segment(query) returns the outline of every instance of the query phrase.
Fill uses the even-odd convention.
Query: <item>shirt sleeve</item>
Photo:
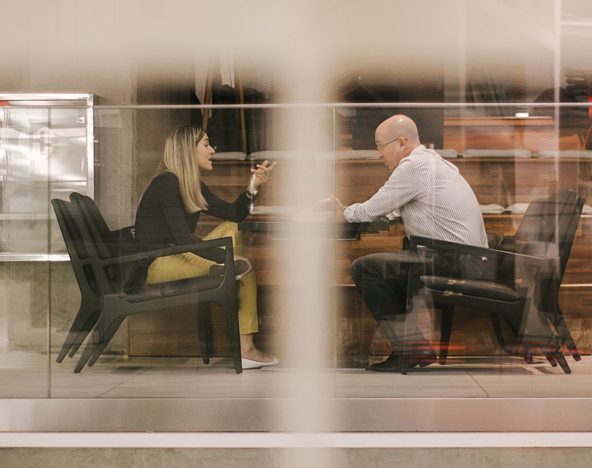
[[[402,160],[399,165],[392,173],[386,182],[370,199],[362,203],[355,203],[345,208],[344,213],[345,219],[349,222],[369,222],[386,215],[395,212],[399,212],[400,208],[420,195],[421,188],[417,181],[420,179],[417,175],[417,169],[414,162]]]
[[[249,213],[249,208],[251,200],[247,197],[246,192],[241,193],[234,202],[228,202],[221,199],[212,193],[206,185],[202,183],[201,185],[202,193],[208,205],[206,213],[215,217],[229,221],[236,222],[240,222],[244,220]]]
[[[174,240],[174,244],[178,246],[204,243],[204,241],[193,233],[187,222],[187,213],[180,192],[178,179],[173,175],[169,177],[164,177],[158,189],[161,208],[165,221],[169,227]],[[192,251],[199,256],[220,263],[224,261],[225,257],[225,250],[220,248],[203,249]]]

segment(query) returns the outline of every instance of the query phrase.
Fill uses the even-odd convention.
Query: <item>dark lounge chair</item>
[[[198,245],[180,246],[141,252],[128,253],[119,245],[104,238],[106,224],[91,198],[75,193],[71,195],[72,203],[56,199],[52,202],[82,295],[81,307],[71,328],[72,341],[81,342],[81,337],[92,328],[85,348],[75,368],[75,372],[80,372],[85,364],[93,365],[103,351],[125,318],[129,315],[178,306],[195,305],[199,310],[199,324],[209,324],[209,311],[201,307],[211,302],[219,302],[223,307],[227,320],[235,371],[242,373],[232,239],[226,238],[204,241]],[[210,275],[184,280],[151,285],[143,284],[141,272],[150,262],[157,257],[209,248],[222,247],[227,251],[223,276]],[[200,333],[203,358],[207,364],[210,356],[209,330],[207,326]]]
[[[448,273],[428,274],[416,268],[410,275],[410,292],[422,291],[430,296],[434,304],[442,308],[440,362],[445,364],[450,338],[454,308],[459,305],[491,312],[496,334],[504,350],[510,350],[502,336],[500,316],[504,316],[526,355],[527,361],[531,361],[533,352],[539,349],[553,366],[559,364],[566,374],[571,371],[560,348],[563,344],[577,361],[580,357],[558,304],[558,294],[583,206],[583,199],[571,191],[562,191],[546,199],[532,202],[514,237],[499,239],[494,248],[483,248],[419,237],[410,237],[410,254],[417,254],[418,250],[435,255],[447,263]]]
[[[72,262],[72,266],[82,293],[81,305],[78,311],[56,359],[58,363],[62,362],[66,355],[73,357],[94,326],[98,318],[100,310],[100,299],[93,289],[86,289],[85,273],[81,266],[80,262]],[[129,253],[133,253],[137,251],[133,238],[133,225],[117,230],[111,231],[93,200],[89,197],[75,193],[74,197],[79,197],[78,202],[84,204],[87,212],[91,214],[96,229],[105,244],[109,245],[110,251],[115,251],[122,255]],[[89,257],[81,234],[74,222],[74,216],[70,214],[67,220],[61,220],[70,226],[71,245],[78,257]],[[61,229],[65,239],[68,233]]]

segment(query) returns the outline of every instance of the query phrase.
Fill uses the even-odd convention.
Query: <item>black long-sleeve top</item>
[[[180,192],[179,182],[176,176],[168,171],[155,177],[145,192],[137,209],[135,227],[135,236],[141,247],[148,250],[167,247],[173,245],[180,245],[198,244],[203,241],[194,234],[201,212],[191,213],[186,211]],[[203,182],[201,184],[202,193],[208,205],[206,213],[228,221],[241,222],[249,213],[250,200],[244,191],[232,204],[215,196]],[[199,256],[219,263],[225,260],[225,251],[221,248],[213,248],[194,252]]]

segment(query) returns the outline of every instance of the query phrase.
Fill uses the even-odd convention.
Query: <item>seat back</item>
[[[65,242],[68,253],[72,260],[87,259],[88,257],[88,252],[84,243],[81,233],[73,219],[73,215],[71,211],[71,203],[60,199],[52,199],[51,202],[53,208],[63,237]]]
[[[109,228],[96,204],[92,198],[75,192],[70,195],[73,205],[77,207],[81,215],[81,221],[84,223],[89,235],[88,238],[92,244],[92,248],[101,259],[107,259],[116,257],[126,253],[135,253],[137,249],[133,246],[128,245],[122,246],[119,240]],[[119,263],[110,265],[104,268],[104,272],[109,282],[111,288],[114,292],[121,293],[125,292],[138,269],[137,261],[126,263]]]
[[[558,251],[560,263],[560,269],[559,282],[563,277],[570,255],[579,222],[582,213],[584,202],[584,198],[574,195],[573,199],[565,206],[558,223],[557,237]]]
[[[565,270],[583,207],[583,199],[577,196],[573,190],[562,190],[546,198],[533,201],[529,206],[514,236],[515,241],[523,244],[525,250],[520,253],[533,254],[541,256],[555,257],[559,259],[561,278]],[[535,245],[539,245],[538,251],[531,251]]]
[[[114,243],[112,240],[111,232],[105,220],[93,199],[85,195],[75,192],[70,195],[71,202],[77,205],[81,213],[94,240],[97,251],[101,258],[111,258],[117,254],[113,249]]]
[[[545,286],[539,289],[539,294],[535,299],[535,303],[544,304],[547,310],[553,307],[566,269],[584,203],[583,198],[577,196],[573,190],[562,190],[544,199],[535,200],[530,205],[514,237],[517,252],[546,258],[552,261],[554,267],[547,276]],[[502,267],[508,276],[516,275],[513,265],[506,265]]]
[[[74,272],[82,295],[89,294],[97,295],[98,293],[96,280],[91,265],[92,252],[88,250],[88,235],[85,230],[81,227],[81,215],[70,202],[59,199],[52,199],[51,203],[56,215],[57,221],[64,239]]]
[[[546,243],[553,242],[560,217],[567,206],[575,200],[575,193],[570,190],[562,190],[546,198],[538,199],[530,203],[515,234],[514,239],[519,242],[541,242]]]

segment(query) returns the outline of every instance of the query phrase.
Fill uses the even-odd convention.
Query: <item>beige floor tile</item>
[[[261,398],[285,397],[290,391],[281,372],[269,372],[265,369],[249,370],[237,375],[234,370],[231,359],[219,358],[211,359],[209,366],[196,359],[188,360],[182,365],[167,365],[163,363],[144,369],[144,371],[102,395],[108,398],[125,398],[129,397],[150,398]]]
[[[36,374],[29,371],[24,372],[21,370],[0,370],[0,398],[46,398],[48,394],[49,383],[47,373]]]
[[[336,396],[342,398],[445,398],[449,397],[460,398],[468,398],[485,397],[486,395],[476,382],[463,370],[436,372],[430,372],[423,368],[421,371],[411,372],[406,375],[386,373],[367,372],[363,371],[355,373],[344,373],[337,376]]]
[[[470,371],[476,382],[478,382],[490,397],[497,398],[584,398],[592,396],[592,358],[586,356],[579,363],[570,358],[566,358],[573,374],[565,374],[560,367],[552,367],[544,358],[537,358],[534,364],[530,365],[523,364],[518,367],[528,372],[521,375],[513,371],[511,367],[501,366],[496,373],[479,373]]]
[[[40,353],[11,352],[0,354],[0,398],[46,398],[51,383],[51,397],[62,398],[250,398],[282,398],[305,394],[311,383],[310,374],[298,369],[272,368],[246,371],[236,376],[230,358],[213,358],[210,365],[204,365],[199,358],[127,358],[120,356],[104,356],[91,368],[86,368],[79,374],[72,373],[76,359],[66,359],[62,364],[52,363],[48,375],[48,356]],[[568,358],[573,374],[565,375],[559,367],[552,368],[543,358],[537,358],[533,365],[526,365],[520,358],[496,358],[453,358],[444,366],[434,364],[426,368],[411,370],[408,375],[376,373],[357,369],[329,369],[317,375],[316,380],[322,379],[317,390],[328,397],[357,398],[431,398],[524,397],[546,398],[551,397],[592,397],[592,357],[585,357],[580,363]]]

